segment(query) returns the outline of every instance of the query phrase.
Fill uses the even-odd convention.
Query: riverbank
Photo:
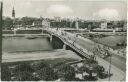
[[[64,50],[58,49],[60,50],[54,50],[50,52],[48,51],[43,51],[43,53],[41,52],[34,52],[28,53],[30,52],[26,53],[28,52],[24,53],[20,52],[22,53],[3,53],[2,58],[2,62],[10,62],[25,61],[35,60],[48,59],[63,58],[69,58],[78,59],[82,59],[80,57],[76,55],[77,54],[69,50]]]
[[[38,37],[41,36],[45,37],[49,37],[49,34],[2,34],[2,37],[19,37],[30,36],[34,36]]]
[[[19,30],[2,30],[2,33],[5,34],[39,34],[46,33],[46,31],[41,29],[23,29]]]

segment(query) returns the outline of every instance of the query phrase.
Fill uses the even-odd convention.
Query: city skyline
[[[3,6],[3,15],[11,17],[12,13],[13,6],[14,6],[16,14],[16,17],[23,17],[27,16],[34,17],[41,17],[39,16],[48,17],[58,16],[65,17],[77,17],[88,20],[97,20],[102,19],[115,20],[119,20],[126,19],[127,17],[127,9],[126,2],[124,0],[114,1],[115,0],[109,1],[102,1],[104,0],[97,1],[87,0],[89,1],[80,0],[82,1],[72,0],[35,0],[12,0],[14,1],[8,0],[3,0],[4,5]]]

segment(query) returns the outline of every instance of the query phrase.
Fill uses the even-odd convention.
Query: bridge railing
[[[57,36],[62,39],[65,43],[66,44],[70,46],[81,54],[87,58],[89,58],[90,59],[92,55],[87,54],[87,52],[84,52],[84,51],[83,47],[82,49],[80,45],[78,48],[78,45],[73,45],[75,44],[71,43],[60,36],[56,35]]]

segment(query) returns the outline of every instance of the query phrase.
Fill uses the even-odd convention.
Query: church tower
[[[12,27],[14,30],[15,26],[15,11],[13,6],[12,14],[12,18],[13,22]]]
[[[15,19],[15,11],[13,6],[12,14],[12,18]]]

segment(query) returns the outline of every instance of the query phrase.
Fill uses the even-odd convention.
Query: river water
[[[48,51],[46,50],[50,51],[48,50],[53,50],[52,46],[48,40],[47,37],[41,37],[34,39],[28,39],[24,37],[6,37],[2,39],[2,51],[5,52],[13,52],[26,51],[24,52],[29,51]]]

